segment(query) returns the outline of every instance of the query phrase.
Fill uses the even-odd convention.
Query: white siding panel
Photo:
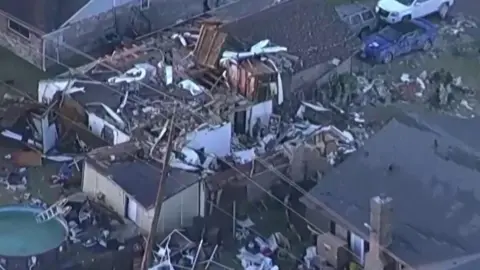
[[[157,231],[162,233],[167,232],[173,229],[192,225],[194,217],[199,215],[199,206],[201,213],[204,202],[199,205],[200,199],[204,199],[204,195],[199,196],[199,188],[202,193],[204,188],[200,188],[203,184],[199,182],[185,189],[181,192],[170,198],[165,201],[162,207],[162,212],[161,212],[159,225]]]
[[[110,206],[118,213],[123,216],[125,211],[125,194],[123,190],[117,185],[112,181],[106,177],[98,173],[97,180],[97,190],[105,194],[105,202]]]
[[[142,229],[143,233],[148,233],[150,230],[151,225],[153,216],[153,209],[148,210],[148,211],[143,208],[144,207],[139,207],[137,214],[137,226],[138,226]]]
[[[85,161],[84,166],[82,184],[82,189],[84,193],[95,195],[96,191],[96,176],[97,172],[92,168],[93,167],[86,162]]]
[[[90,165],[86,161],[84,168],[83,178],[82,183],[82,191],[92,196],[96,196],[100,192],[105,195],[105,200],[106,204],[110,206],[119,214],[124,216],[125,208],[125,194],[123,190],[111,180],[99,173]]]

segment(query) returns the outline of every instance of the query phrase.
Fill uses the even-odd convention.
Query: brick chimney
[[[382,251],[392,243],[392,217],[393,211],[392,202],[392,198],[382,195],[373,197],[370,201],[370,238],[369,236],[370,249],[366,256],[365,269],[374,270],[384,270],[392,261],[390,257]]]

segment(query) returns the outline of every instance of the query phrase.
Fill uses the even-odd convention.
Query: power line
[[[326,205],[300,187],[276,168],[272,166],[260,158],[256,158],[261,164],[266,165],[267,169],[273,172],[283,181],[293,187],[303,195],[316,204],[335,218],[340,221],[351,230],[354,230],[361,235],[365,239],[369,239],[369,236],[365,234],[355,226]],[[308,224],[320,232],[325,233],[323,230],[321,230],[314,224],[308,220],[302,215],[284,203],[283,201],[276,197],[246,174],[238,169],[235,165],[222,158],[218,158],[239,174],[254,184],[264,192],[280,203],[287,209],[298,216]],[[383,246],[378,245],[382,251],[389,255],[400,263],[413,269],[410,265]],[[85,74],[81,74],[86,78],[99,83],[108,89],[122,95],[125,94],[118,90],[113,88],[105,83]],[[142,86],[162,95],[163,96],[174,101],[179,101],[166,94],[143,82],[137,82]],[[98,60],[89,55],[82,52],[66,44],[61,44],[76,53],[94,61]],[[120,74],[123,72],[113,67],[102,62],[98,65]],[[49,56],[45,55],[49,59],[70,70],[74,69],[73,68]],[[191,110],[188,106],[187,108],[192,115],[205,121],[207,120]],[[356,257],[360,259],[357,255],[347,248],[344,248]],[[127,102],[133,102],[133,100],[128,100]],[[159,113],[167,119],[168,117]],[[175,126],[181,129],[178,125]]]
[[[175,120],[176,114],[176,110],[170,120],[169,127],[169,132],[167,142],[167,147],[163,162],[162,167],[160,174],[160,179],[155,201],[153,217],[147,240],[147,242],[144,254],[141,265],[141,270],[148,270],[149,266],[151,262],[151,252],[159,220],[163,204],[163,184],[168,175],[169,166],[171,154],[173,149],[173,135],[174,133],[173,128],[173,124]]]

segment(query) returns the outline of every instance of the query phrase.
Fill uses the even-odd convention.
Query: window
[[[352,16],[350,21],[351,23],[351,25],[355,25],[363,23],[362,22],[361,18],[359,14],[355,14],[357,15]]]
[[[374,15],[372,11],[367,11],[363,13],[362,12],[362,16],[361,14],[363,20],[366,21],[370,20],[374,18]]]
[[[150,6],[150,0],[141,0],[141,7],[142,11],[144,9],[148,9]]]
[[[25,27],[11,20],[9,20],[8,24],[8,28],[12,31],[28,39],[30,38],[30,34],[29,30]]]

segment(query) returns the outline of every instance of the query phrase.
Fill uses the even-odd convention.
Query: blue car
[[[409,53],[415,50],[430,50],[438,34],[438,28],[430,22],[424,19],[414,19],[387,26],[378,32],[367,37],[363,41],[364,44],[361,56],[365,58],[372,59],[376,62],[383,63],[388,63],[392,61],[394,57]]]

